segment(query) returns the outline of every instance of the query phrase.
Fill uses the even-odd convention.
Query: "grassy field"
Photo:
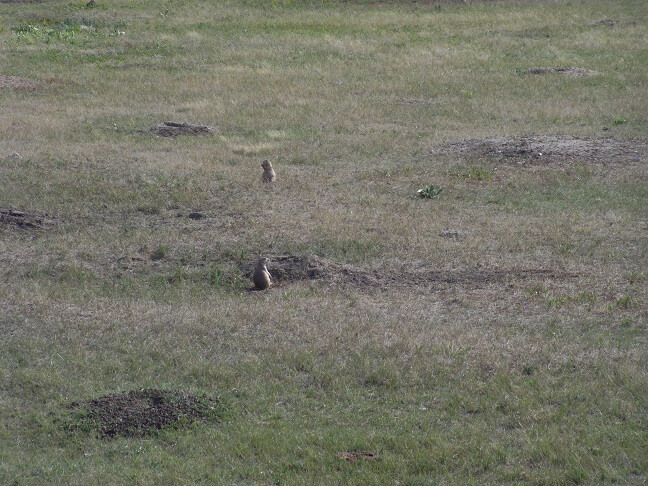
[[[98,0],[95,6],[66,1],[0,2],[0,207],[51,219],[49,224],[0,222],[0,484],[594,484],[645,484],[648,480],[648,117],[648,3],[642,0],[412,2],[408,1]],[[219,401],[218,418],[175,426],[141,437],[102,438],[87,417],[71,411],[70,404],[141,389],[180,390]],[[512,152],[449,149],[458,140],[552,136],[594,144],[604,137],[626,148],[601,158],[584,149],[574,156],[538,155],[523,144]],[[273,258],[314,255],[326,278],[287,278],[266,292],[251,292],[246,267],[261,256]],[[212,135],[163,138],[145,130],[168,119],[212,126]],[[271,159],[279,178],[272,187],[262,185],[260,161]],[[335,456],[344,451],[372,451],[378,459],[347,461]],[[435,199],[416,198],[417,190],[432,184],[445,190]],[[535,67],[582,68],[585,72],[529,74]]]

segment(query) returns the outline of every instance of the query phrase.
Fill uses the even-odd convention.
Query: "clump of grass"
[[[564,295],[559,295],[552,297],[547,300],[547,304],[549,308],[560,308],[562,307],[570,301],[569,297]]]
[[[592,310],[591,309],[596,302],[596,297],[592,292],[588,291],[583,291],[577,298],[577,302],[581,304],[585,304],[586,305],[588,310]]]
[[[529,297],[534,297],[543,296],[547,294],[548,290],[546,286],[540,284],[536,284],[536,285],[529,286],[526,290]]]
[[[620,118],[616,118],[613,122],[614,125],[617,126],[622,125],[627,123],[627,120],[619,117]]]
[[[443,187],[432,185],[430,185],[417,191],[417,197],[427,199],[434,199],[438,198],[440,194],[444,191]]]
[[[614,303],[609,305],[608,307],[608,311],[611,312],[617,309],[627,309],[631,307],[632,302],[632,298],[629,294],[620,298]]]

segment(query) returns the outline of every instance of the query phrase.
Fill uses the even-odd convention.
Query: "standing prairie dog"
[[[269,288],[272,284],[270,273],[267,269],[267,265],[269,262],[269,258],[260,258],[254,271],[252,278],[254,284],[257,289],[261,290],[265,290]]]
[[[264,170],[262,177],[262,182],[266,183],[270,183],[274,182],[276,178],[276,174],[269,160],[265,160],[260,164]]]

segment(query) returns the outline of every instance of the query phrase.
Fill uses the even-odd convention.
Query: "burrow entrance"
[[[194,136],[203,135],[208,135],[212,133],[212,128],[204,125],[197,125],[181,122],[168,121],[153,126],[148,129],[147,132],[162,137],[174,137],[186,135]]]
[[[16,228],[27,229],[41,229],[54,226],[57,222],[55,219],[45,215],[12,209],[0,208],[0,225]]]

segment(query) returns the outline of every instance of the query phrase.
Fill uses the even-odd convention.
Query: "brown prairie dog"
[[[272,284],[270,273],[267,269],[267,265],[269,262],[269,258],[261,258],[258,262],[253,274],[252,279],[256,289],[265,290],[269,288]]]
[[[262,177],[262,182],[266,183],[270,183],[274,182],[276,178],[276,174],[269,160],[265,160],[260,164],[264,170]]]

